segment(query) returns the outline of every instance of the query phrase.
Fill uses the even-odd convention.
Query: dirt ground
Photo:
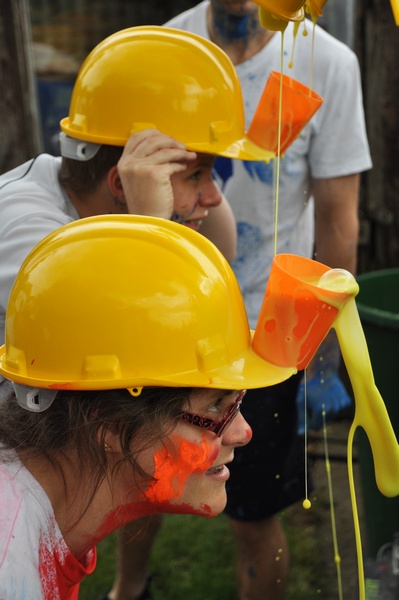
[[[346,459],[348,434],[351,423],[349,419],[327,425],[328,451],[330,466],[336,525],[336,536],[341,572],[342,588],[344,600],[357,600],[359,596],[358,577],[358,567],[353,518],[348,479],[348,468]],[[325,582],[321,595],[323,600],[339,600],[337,567],[334,558],[334,549],[328,488],[328,478],[327,474],[323,439],[321,435],[309,446],[310,458],[313,462],[311,470],[315,486],[315,509],[319,514],[317,521],[317,532]],[[354,475],[360,526],[364,552],[366,552],[363,508],[356,445],[353,450]]]

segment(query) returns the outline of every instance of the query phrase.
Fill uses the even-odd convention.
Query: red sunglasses
[[[182,420],[188,423],[207,430],[217,435],[217,437],[221,437],[226,428],[230,425],[232,421],[237,415],[240,409],[243,398],[247,390],[240,391],[234,404],[229,408],[224,417],[220,420],[216,420],[200,415],[188,412],[184,412],[179,416]]]

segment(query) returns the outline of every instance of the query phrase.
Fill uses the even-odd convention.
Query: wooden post
[[[28,0],[1,0],[0,21],[0,79],[1,83],[0,106],[1,139],[0,148],[0,173],[3,173],[37,154],[41,149],[41,144],[35,84],[33,71]]]

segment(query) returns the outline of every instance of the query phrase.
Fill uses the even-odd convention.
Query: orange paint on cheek
[[[146,498],[151,502],[159,504],[178,498],[182,495],[185,485],[189,477],[197,472],[199,476],[204,473],[214,462],[219,452],[218,444],[207,442],[204,437],[200,443],[196,443],[190,442],[177,436],[173,436],[174,447],[171,449],[167,447],[160,448],[154,457],[155,470],[154,477],[156,480],[145,493]]]
[[[209,517],[214,515],[210,506],[201,502],[197,509],[187,503],[172,504],[172,501],[181,497],[188,478],[194,474],[201,475],[214,463],[219,453],[219,446],[217,442],[206,441],[205,435],[200,443],[190,442],[176,435],[170,437],[173,447],[163,447],[156,452],[154,456],[155,471],[154,476],[155,481],[149,485],[148,489],[136,500],[119,507],[108,514],[98,531],[92,545],[96,543],[126,523],[146,515],[161,513],[196,514]]]

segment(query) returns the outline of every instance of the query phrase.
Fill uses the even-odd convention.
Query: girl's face
[[[212,176],[213,165],[215,160],[212,155],[197,153],[196,161],[187,163],[187,167],[184,171],[176,173],[171,177],[174,199],[174,210],[171,219],[187,226],[197,231],[208,214],[208,209],[219,205],[222,200],[221,194]]]
[[[226,503],[225,484],[230,475],[228,465],[233,460],[235,447],[247,444],[252,436],[252,430],[239,411],[219,436],[212,432],[193,424],[192,421],[198,421],[197,415],[206,417],[208,426],[210,419],[221,421],[229,411],[234,410],[240,393],[236,391],[197,389],[191,394],[188,420],[180,420],[171,434],[155,448],[146,450],[140,454],[139,463],[144,470],[153,474],[154,480],[144,492],[142,500],[151,505],[149,512],[172,513],[188,513],[206,516],[213,516],[223,511]],[[190,417],[195,412],[195,418]]]

